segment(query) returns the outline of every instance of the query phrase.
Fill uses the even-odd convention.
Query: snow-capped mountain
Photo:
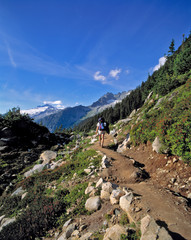
[[[100,107],[114,103],[114,105],[116,101],[118,102],[120,101],[127,96],[130,92],[131,91],[127,92],[124,91],[124,92],[116,94],[110,93],[108,93],[104,95],[95,102],[89,107],[93,108],[96,107]]]
[[[113,107],[118,103],[122,101],[126,96],[130,94],[131,91],[125,92],[124,90],[124,92],[116,94],[110,93],[108,93],[104,95],[95,102],[90,106],[91,109],[87,116],[86,115],[84,119],[95,115],[105,110],[106,108]]]
[[[50,115],[55,113],[59,111],[61,111],[61,109],[59,109],[51,105],[47,104],[46,104],[42,106],[38,106],[35,108],[27,110],[21,110],[21,114],[27,114],[35,120],[35,121]]]
[[[62,109],[60,109],[51,105],[47,104],[32,109],[26,110],[21,110],[21,113],[27,113],[31,117],[37,122],[40,123],[40,122],[45,126],[52,132],[61,125],[62,125],[63,128],[69,128],[80,122],[80,121],[97,114],[110,107],[115,106],[116,103],[121,102],[129,93],[130,95],[130,91],[128,92],[124,92],[116,94],[110,93],[108,93],[104,95],[91,105],[89,106],[83,106],[69,107]]]

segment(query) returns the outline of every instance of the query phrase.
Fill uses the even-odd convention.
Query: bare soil
[[[123,152],[123,154],[118,153],[109,147],[113,141],[112,137],[110,135],[106,135],[104,146],[102,149],[97,141],[92,147],[93,148],[100,151],[105,154],[111,159],[112,164],[108,169],[102,172],[102,177],[107,180],[120,186],[130,188],[136,197],[133,203],[132,216],[135,221],[140,221],[142,217],[148,214],[152,216],[158,223],[160,225],[164,226],[170,233],[173,239],[178,240],[191,240],[191,201],[186,197],[191,191],[191,167],[174,157],[156,153],[152,151],[152,147],[151,144],[134,147]],[[103,222],[103,216],[110,211],[112,211],[115,207],[108,203],[104,203],[100,210],[88,217],[85,217],[80,220],[89,226],[89,230],[95,231]],[[148,173],[149,177],[145,180],[141,179],[140,181],[132,177],[134,165],[140,167]]]

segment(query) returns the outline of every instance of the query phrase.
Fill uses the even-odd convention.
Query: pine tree
[[[174,48],[175,45],[174,40],[173,38],[169,47],[168,56],[171,56],[175,51],[175,46]]]

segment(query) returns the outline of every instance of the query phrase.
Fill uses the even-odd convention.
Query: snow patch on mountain
[[[27,110],[22,110],[20,111],[22,115],[23,114],[29,114],[31,116],[36,115],[40,113],[45,112],[48,108],[48,106],[39,106],[39,107]]]

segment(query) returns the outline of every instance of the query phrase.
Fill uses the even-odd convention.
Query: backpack
[[[99,124],[99,130],[106,131],[109,135],[109,124],[108,123],[104,121],[105,122],[100,121]]]

